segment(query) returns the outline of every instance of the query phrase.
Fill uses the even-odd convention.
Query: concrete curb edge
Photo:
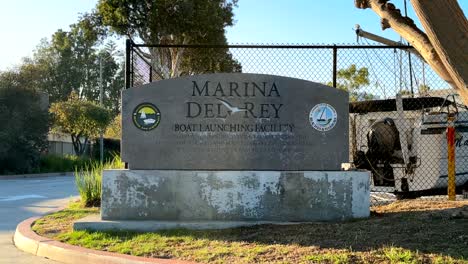
[[[25,174],[21,174],[13,175],[15,174],[9,175],[0,175],[0,180],[22,179],[25,178],[37,178],[56,177],[70,177],[74,176],[74,172],[58,172],[54,173],[41,173]]]
[[[156,263],[161,264],[196,264],[193,262],[171,259],[167,259],[149,258],[133,256],[122,254],[88,249],[63,243],[44,237],[37,235],[31,228],[32,224],[41,217],[31,217],[19,223],[16,229],[13,240],[16,247],[21,250],[39,257],[43,257],[63,263],[72,264],[91,263],[114,264],[152,264]]]

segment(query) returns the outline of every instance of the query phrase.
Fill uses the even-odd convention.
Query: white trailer
[[[448,115],[453,115],[456,119],[454,124],[456,131],[455,153],[456,157],[456,185],[459,191],[468,187],[468,109],[445,98],[436,97],[404,98],[398,97],[395,99],[354,102],[350,104],[350,140],[352,163],[356,168],[369,170],[372,174],[371,185],[372,191],[378,191],[391,192],[404,197],[418,196],[427,193],[434,193],[438,190],[446,190],[448,177],[447,146],[446,132]]]

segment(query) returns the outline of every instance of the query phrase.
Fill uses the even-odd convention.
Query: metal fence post
[[[104,90],[103,85],[103,69],[102,56],[99,56],[99,87],[100,91],[99,100],[99,105],[104,108],[103,103]],[[103,159],[104,145],[103,137],[104,129],[101,129],[100,132],[99,142],[99,146],[100,160],[101,164],[103,163]]]
[[[132,41],[129,39],[126,40],[125,66],[125,89],[127,89],[131,87],[131,59]]]
[[[336,87],[337,75],[337,48],[335,44],[333,47],[333,87],[337,88]]]
[[[450,115],[448,117],[447,135],[448,167],[448,200],[452,201],[456,200],[456,191],[455,168],[455,129],[454,125],[455,117]]]
[[[152,72],[153,70],[151,65],[150,64],[149,71],[149,82],[151,83],[153,81],[152,78]]]

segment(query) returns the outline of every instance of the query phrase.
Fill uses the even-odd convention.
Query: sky
[[[398,41],[400,37],[390,29],[381,31],[379,18],[371,9],[359,10],[354,7],[354,0],[329,0],[325,1],[313,0],[239,0],[238,7],[234,10],[236,22],[234,26],[227,29],[227,38],[229,43],[234,44],[335,44],[356,44],[356,37],[353,29],[357,23],[365,30]],[[49,38],[58,29],[68,30],[70,24],[75,23],[81,14],[90,11],[95,7],[97,0],[0,0],[0,70],[11,68],[20,63],[22,58],[33,55],[33,51],[42,38]],[[459,2],[464,12],[468,13],[468,1],[460,0]],[[417,21],[416,17],[408,1],[408,16]],[[403,0],[394,0],[393,3],[403,11]],[[122,44],[125,40],[119,40]]]

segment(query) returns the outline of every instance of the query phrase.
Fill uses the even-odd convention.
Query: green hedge
[[[113,160],[115,156],[120,156],[120,141],[121,140],[117,139],[104,138],[103,141],[104,145],[103,146],[104,150],[103,157],[105,161],[105,162],[109,162]],[[93,140],[93,145],[92,152],[91,154],[93,159],[98,160],[100,160],[100,142],[99,138],[95,140]]]
[[[92,162],[91,158],[84,157],[80,157],[72,155],[68,155],[62,156],[50,154],[49,155],[45,155],[40,158],[40,165],[37,173],[65,172],[72,172],[76,170],[80,170],[89,166]]]

